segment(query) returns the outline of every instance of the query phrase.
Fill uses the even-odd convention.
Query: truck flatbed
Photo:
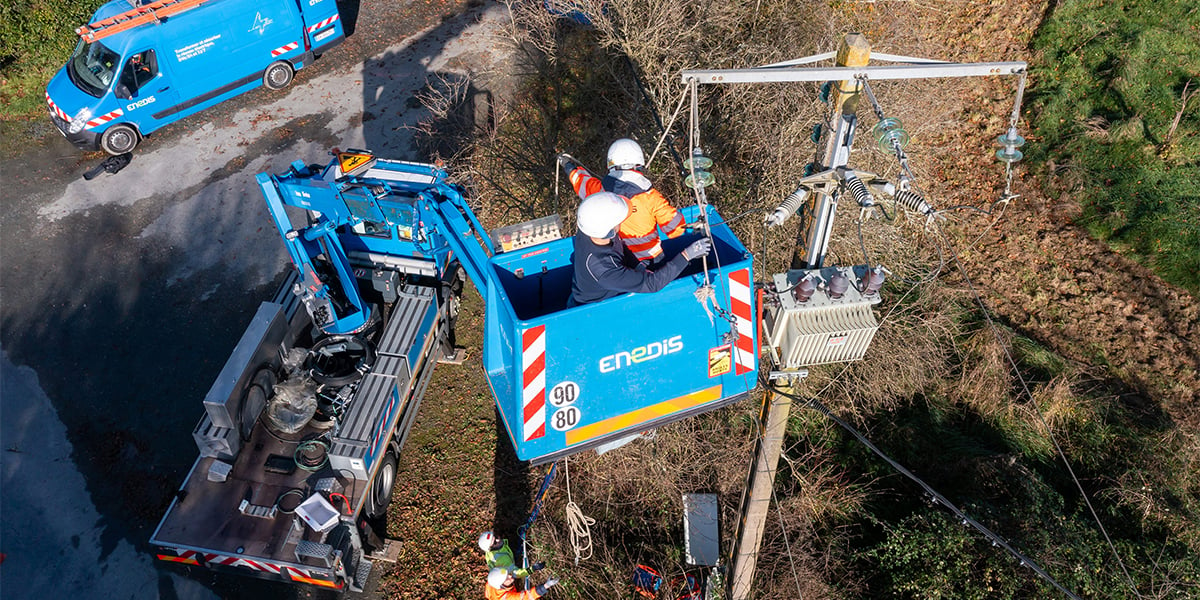
[[[266,415],[256,419],[247,436],[227,452],[221,450],[239,441],[224,441],[240,433],[213,426],[207,411],[196,431],[197,441],[214,438],[218,443],[205,447],[150,540],[167,554],[158,557],[167,561],[253,571],[268,578],[283,578],[329,587],[340,587],[338,573],[371,567],[360,548],[348,548],[338,527],[353,527],[369,506],[372,492],[390,497],[391,477],[387,481],[388,490],[371,490],[377,473],[387,461],[379,459],[403,445],[437,361],[437,347],[444,343],[448,328],[444,307],[439,307],[435,287],[401,284],[394,302],[382,309],[388,316],[376,335],[374,364],[358,381],[335,430],[321,429],[311,422],[293,433],[279,433],[266,425]],[[303,348],[311,322],[291,292],[292,276],[272,302],[265,301],[208,396],[222,396],[233,381],[245,381],[263,355],[284,354],[295,344]],[[319,532],[301,520],[295,508],[318,490],[323,490],[341,516],[342,524]],[[303,468],[294,457],[315,451],[318,467]],[[321,440],[302,449],[302,443]]]

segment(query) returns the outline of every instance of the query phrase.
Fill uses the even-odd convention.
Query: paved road
[[[495,36],[507,15],[494,3],[364,0],[362,6],[343,6],[343,14],[354,27],[350,40],[298,74],[294,84],[281,92],[258,90],[159,131],[139,145],[132,163],[120,173],[85,181],[78,175],[101,159],[82,156],[57,135],[34,141],[27,154],[2,164],[3,201],[0,205],[0,397],[3,425],[0,587],[6,598],[122,598],[293,597],[284,586],[193,574],[188,578],[153,567],[146,541],[197,453],[189,433],[202,413],[201,399],[259,302],[269,295],[283,275],[287,258],[254,184],[255,173],[284,170],[290,162],[325,163],[332,146],[369,148],[389,158],[428,160],[427,145],[414,143],[413,126],[430,116],[415,98],[428,81],[471,81],[475,92],[497,80],[475,75],[505,71]]]

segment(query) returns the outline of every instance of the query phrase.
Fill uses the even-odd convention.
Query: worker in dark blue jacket
[[[623,243],[616,235],[619,227],[629,214],[628,200],[609,191],[589,195],[579,206],[577,218],[578,232],[574,239],[574,272],[571,296],[568,301],[568,307],[601,300],[632,292],[639,293],[657,292],[679,275],[691,260],[707,255],[713,244],[707,237],[698,239],[676,256],[652,269],[643,264],[631,268],[625,264]]]

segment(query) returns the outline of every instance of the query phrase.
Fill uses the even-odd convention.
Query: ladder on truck
[[[78,27],[76,33],[85,41],[90,43],[102,38],[152,22],[159,22],[163,19],[190,10],[210,0],[160,0],[144,5],[138,5],[139,0],[129,0],[132,8],[126,12]]]

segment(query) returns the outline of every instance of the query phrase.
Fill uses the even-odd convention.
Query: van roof
[[[93,16],[91,22],[77,29],[76,33],[89,42],[136,28],[144,24],[157,22],[161,19],[187,11],[211,0],[156,0],[149,2],[142,0],[113,0],[100,7]]]

